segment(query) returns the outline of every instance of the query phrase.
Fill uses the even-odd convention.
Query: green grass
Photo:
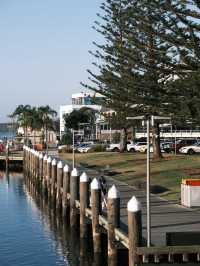
[[[164,187],[166,191],[159,195],[165,198],[170,200],[174,200],[178,202],[180,198],[180,186],[182,178],[200,178],[200,156],[196,155],[192,156],[175,155],[165,155],[164,158],[158,161],[151,161],[151,185]],[[130,185],[137,186],[141,184],[145,184],[146,174],[146,155],[138,153],[113,153],[103,152],[101,153],[96,153],[76,154],[76,159],[78,163],[82,163],[99,167],[100,169],[104,168],[108,168],[118,173],[113,178],[126,183]],[[73,154],[61,154],[62,159],[71,160]]]

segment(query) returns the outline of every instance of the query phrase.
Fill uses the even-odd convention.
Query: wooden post
[[[141,205],[139,201],[137,200],[135,196],[134,195],[130,201],[129,201],[127,205],[128,215],[128,226],[129,246],[129,266],[136,266],[138,262],[138,257],[136,253],[136,248],[141,245],[142,241],[142,228],[141,209]]]
[[[108,265],[113,266],[117,266],[117,249],[115,243],[114,245],[115,239],[115,233],[114,229],[119,227],[120,225],[120,198],[119,193],[114,184],[108,192],[108,205],[107,209],[108,225]]]
[[[27,175],[26,173],[28,179],[30,175],[30,148],[27,148],[27,158],[28,156],[27,161]]]
[[[87,221],[85,213],[85,209],[89,206],[89,179],[86,173],[84,172],[80,177],[80,238],[86,238],[87,236]]]
[[[39,158],[39,180],[38,184],[39,182],[38,187],[40,192],[41,192],[42,184],[43,170],[43,155],[44,154],[40,153]]]
[[[42,193],[45,198],[47,195],[47,182],[46,178],[47,172],[47,160],[48,158],[46,154],[45,155],[43,159],[43,176],[42,187],[43,193]]]
[[[74,168],[71,173],[70,184],[70,223],[71,227],[76,227],[77,225],[77,213],[76,208],[75,201],[78,200],[79,196],[79,174],[77,169],[75,168]]]
[[[31,149],[30,154],[30,159],[31,157],[30,162],[31,165],[30,170],[30,178],[32,183],[33,169],[33,149]]]
[[[32,156],[33,158],[32,153],[32,149],[30,149],[30,176],[29,177],[31,178],[29,178],[31,182],[32,178]]]
[[[7,141],[6,148],[6,171],[8,171],[9,165],[9,145]]]
[[[35,151],[33,148],[32,157],[33,155],[33,159],[32,164],[33,162],[32,170],[32,174],[33,184],[35,184]]]
[[[49,155],[47,162],[47,185],[48,197],[50,200],[51,190],[51,176],[52,170],[51,172],[52,163],[52,159]]]
[[[57,191],[56,204],[56,208],[58,212],[59,214],[62,208],[62,193],[63,177],[63,165],[62,161],[59,161],[59,162],[57,166]]]
[[[35,186],[36,183],[36,159],[37,153],[34,149],[33,154],[33,182]]]
[[[52,168],[51,183],[51,201],[53,208],[55,208],[56,198],[56,190],[57,174],[57,163],[56,159],[53,159],[52,164]]]
[[[38,191],[39,183],[39,168],[40,160],[39,162],[40,159],[39,158],[40,154],[37,150],[36,153],[36,187]]]
[[[23,164],[24,176],[26,173],[26,156],[27,154],[26,147],[27,146],[23,145]]]
[[[93,239],[93,243],[94,253],[98,253],[101,252],[101,237],[99,221],[99,216],[101,213],[101,196],[100,185],[97,179],[95,178],[94,178],[91,184],[91,200],[92,218],[92,227]]]
[[[67,215],[67,206],[68,204],[67,195],[70,191],[70,169],[68,165],[65,165],[63,169],[64,173],[63,174],[63,197],[62,201],[63,209],[62,207],[63,212],[63,216],[66,217]]]

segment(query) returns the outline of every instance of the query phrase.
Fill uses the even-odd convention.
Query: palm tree
[[[16,118],[19,125],[23,127],[24,135],[25,140],[24,141],[27,145],[27,133],[28,127],[30,127],[32,123],[32,109],[30,105],[19,105],[11,115],[8,116],[11,118]]]
[[[38,107],[37,111],[38,113],[38,117],[41,124],[44,132],[43,137],[43,143],[47,144],[46,145],[47,150],[48,148],[48,129],[52,129],[53,127],[53,119],[56,117],[57,113],[56,111],[52,109],[49,105],[44,106]]]

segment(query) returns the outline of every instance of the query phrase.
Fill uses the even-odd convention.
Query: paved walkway
[[[152,244],[155,245],[166,245],[166,232],[181,232],[196,231],[200,233],[200,209],[193,209],[187,208],[177,204],[165,200],[151,194],[151,222]],[[121,227],[125,230],[127,230],[127,203],[133,195],[137,197],[140,201],[142,205],[143,234],[144,241],[146,238],[146,196],[144,192],[136,189],[123,183],[106,176],[108,187],[109,189],[114,183],[120,192],[121,200]],[[86,171],[89,177],[91,178],[100,176],[100,173],[98,171],[91,169],[87,169],[83,167],[78,167],[80,171]]]

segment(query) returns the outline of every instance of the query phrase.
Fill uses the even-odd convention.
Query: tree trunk
[[[120,139],[120,152],[122,152],[126,151],[127,143],[127,129],[126,128],[122,128],[121,130]]]
[[[160,145],[160,134],[159,123],[155,123],[155,124],[152,128],[152,137],[153,153],[153,159],[161,159],[163,157],[161,152]]]

